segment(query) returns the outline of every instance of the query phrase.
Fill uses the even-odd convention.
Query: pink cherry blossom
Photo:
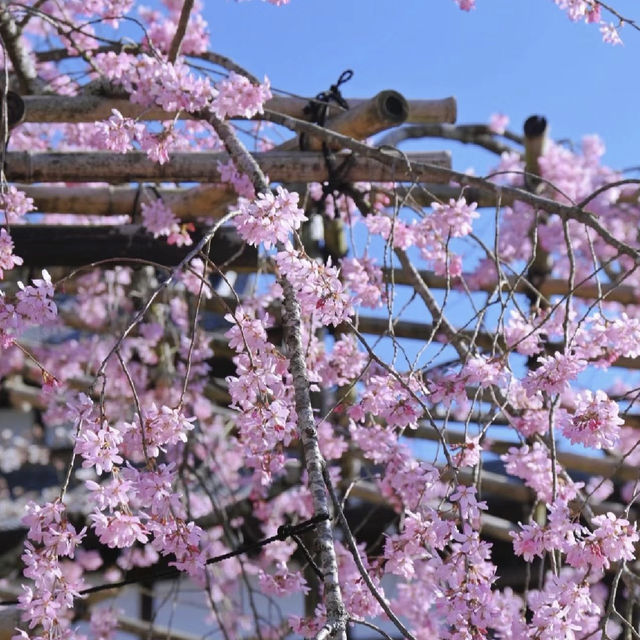
[[[29,321],[34,323],[47,324],[53,321],[57,315],[57,309],[56,305],[53,301],[54,290],[49,273],[43,269],[41,279],[33,279],[33,285],[25,285],[21,282],[17,283],[21,290],[16,293],[17,302],[16,307],[16,311]]]
[[[24,262],[21,257],[17,256],[13,253],[14,244],[10,234],[3,227],[0,231],[0,279],[4,277],[4,271],[12,270],[14,266],[20,265]]]
[[[624,43],[620,37],[618,29],[614,24],[610,23],[602,23],[600,30],[602,36],[603,42],[614,45],[621,45]]]
[[[299,197],[297,193],[291,193],[282,187],[278,187],[275,196],[273,193],[259,194],[258,198],[252,201],[240,200],[239,205],[239,214],[235,217],[234,222],[239,233],[248,243],[256,246],[262,243],[268,249],[277,242],[284,243],[289,242],[289,235],[300,227],[301,222],[307,219],[303,210],[298,207]]]
[[[27,197],[25,193],[17,189],[14,185],[9,185],[0,196],[0,210],[4,215],[5,223],[14,223],[21,220],[27,213],[35,210],[33,198]]]
[[[491,115],[489,122],[489,129],[493,132],[497,134],[504,134],[505,130],[509,123],[509,117],[504,114],[500,113],[495,113]]]
[[[137,516],[129,515],[116,510],[109,516],[99,512],[94,512],[89,516],[96,534],[102,543],[111,548],[124,548],[132,546],[137,541],[143,543],[148,542],[148,533],[145,527]]]
[[[602,391],[598,390],[594,393],[589,390],[585,390],[576,396],[576,404],[573,416],[568,416],[563,425],[563,434],[573,442],[596,448],[611,448],[616,444],[620,435],[620,427],[624,422],[618,415],[618,405],[613,401]]]
[[[139,139],[144,129],[144,125],[138,123],[133,119],[123,117],[121,113],[116,109],[112,109],[112,115],[106,122],[95,122],[96,131],[94,139],[96,145],[100,148],[113,151],[119,153],[125,153],[133,149],[133,143]]]
[[[103,472],[110,472],[115,464],[121,464],[124,460],[118,453],[118,448],[123,439],[122,434],[116,429],[106,424],[97,429],[87,426],[81,429],[78,435],[74,451],[83,457],[82,467],[95,467],[96,473],[100,476]]]
[[[533,394],[539,391],[544,391],[550,394],[560,393],[566,389],[570,381],[576,377],[580,372],[586,368],[587,363],[570,352],[566,353],[557,352],[552,356],[542,356],[538,358],[539,366],[534,371],[530,372],[523,382],[523,386],[529,394]]]
[[[149,203],[143,202],[141,206],[141,211],[143,224],[148,231],[154,235],[154,237],[167,236],[175,230],[178,226],[179,221],[170,208],[159,198],[158,198]]]
[[[270,84],[267,77],[261,85],[254,85],[246,77],[231,71],[228,77],[216,84],[217,94],[213,100],[211,106],[212,110],[219,118],[223,119],[235,116],[242,116],[249,119],[257,113],[263,113],[264,103],[271,98]]]

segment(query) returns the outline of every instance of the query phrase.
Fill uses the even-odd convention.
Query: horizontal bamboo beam
[[[520,481],[510,476],[489,471],[482,469],[477,480],[475,473],[469,469],[459,469],[454,476],[452,469],[443,469],[441,475],[441,480],[447,482],[455,479],[460,484],[467,486],[475,485],[477,481],[480,486],[483,497],[487,493],[504,498],[524,503],[528,503],[533,501],[535,495],[532,489],[526,486]]]
[[[358,316],[358,329],[361,333],[377,335],[392,335],[397,338],[403,338],[419,340],[426,340],[430,338],[437,342],[448,342],[440,330],[436,330],[433,336],[433,325],[427,323],[412,321],[394,320],[391,324],[392,333],[390,332],[389,319],[365,316]],[[459,330],[457,334],[464,335],[469,341],[475,338],[475,344],[485,349],[492,349],[494,337],[485,333],[476,334],[469,330]],[[504,347],[504,340],[499,336],[495,341],[498,348]]]
[[[32,95],[23,97],[25,104],[25,122],[60,123],[92,122],[109,118],[114,108],[120,111],[123,116],[148,120],[171,120],[177,115],[172,112],[167,112],[159,108],[146,108],[122,98],[108,98],[90,95],[68,96]],[[405,120],[410,123],[455,123],[457,115],[456,98],[448,97],[443,99],[423,100],[408,100],[408,116]],[[304,111],[310,101],[303,98],[275,96],[265,104],[265,108],[296,118],[308,120],[310,116]],[[355,109],[370,99],[346,99],[351,109]],[[334,117],[343,111],[338,105],[329,105],[328,117]],[[182,117],[190,117],[190,114],[182,113]],[[259,113],[255,119],[261,119]]]
[[[17,187],[34,200],[34,205],[39,213],[60,213],[109,217],[126,215],[135,216],[140,213],[140,204],[160,196],[178,218],[184,221],[192,221],[202,217],[219,218],[226,210],[227,206],[237,201],[237,194],[229,185],[215,184],[206,184],[184,189],[170,189],[162,188],[152,191],[126,186],[61,186],[18,184]]]
[[[16,186],[33,199],[38,211],[42,212],[105,216],[129,215],[133,212],[138,212],[140,203],[145,201],[136,187],[124,186],[97,186],[93,187],[19,184]],[[227,184],[211,183],[189,188],[161,188],[156,191],[172,209],[175,215],[186,221],[202,217],[215,217],[224,211],[224,207],[237,199],[237,193]],[[421,186],[407,187],[399,186],[388,194],[397,193],[401,202],[406,198],[420,206],[430,206],[432,202],[440,200],[447,201],[451,198],[458,198],[461,192],[460,188],[429,183],[424,186],[424,191]],[[465,189],[464,193],[469,202],[477,202],[479,206],[495,206],[495,197],[475,189]]]
[[[557,452],[557,460],[565,469],[608,478],[613,478],[623,481],[634,481],[640,479],[640,469],[612,457],[595,457],[567,452]],[[441,436],[433,427],[421,426],[417,429],[405,431],[404,436],[424,439],[432,441],[441,441]],[[517,447],[519,443],[495,439],[491,439],[485,445],[485,449],[500,455],[505,454],[512,447]],[[451,444],[462,444],[465,440],[464,433],[446,429],[446,440]]]
[[[117,619],[117,628],[121,631],[131,634],[137,635],[148,640],[201,640],[203,634],[193,634],[160,625],[121,615]]]
[[[150,160],[143,152],[120,154],[105,152],[7,152],[5,170],[7,178],[12,181],[33,182],[97,182],[122,183],[146,181],[167,182],[220,182],[218,162],[226,163],[230,159],[226,153],[212,153],[200,152],[171,154],[169,162],[161,165]],[[408,153],[404,158],[397,157],[390,167],[374,159],[357,157],[346,154],[335,154],[337,167],[349,158],[349,167],[342,177],[346,182],[365,181],[379,182],[414,180],[406,161],[427,164],[446,169],[451,168],[451,157],[447,151]],[[325,159],[322,153],[306,152],[269,152],[252,154],[272,182],[320,182],[326,180],[328,175]],[[422,178],[438,182],[438,176],[430,174],[424,167],[421,171]]]
[[[505,519],[485,513],[480,513],[481,527],[481,533],[491,538],[501,540],[508,542],[512,542],[512,538],[510,532],[519,530],[516,525]],[[358,481],[352,488],[349,494],[350,496],[370,503],[375,505],[386,506],[391,506],[388,501],[381,493],[377,485],[367,481]],[[455,519],[459,516],[457,510],[449,510],[441,513],[442,517],[449,519]],[[440,511],[442,504],[434,504],[433,506],[436,510]]]
[[[181,247],[168,244],[165,238],[156,239],[140,225],[75,226],[63,225],[14,225],[11,229],[15,254],[21,257],[27,266],[38,267],[58,266],[75,267],[115,258],[125,261],[129,259],[146,260],[168,266],[177,265],[191,250],[191,246]],[[211,245],[211,257],[218,265],[230,261],[229,266],[236,270],[255,270],[257,266],[257,250],[244,244],[233,227],[222,227],[216,232]],[[192,232],[195,243],[202,237],[202,229]]]
[[[586,283],[576,287],[571,294],[576,297],[591,300],[598,299],[601,293],[604,300],[626,304],[640,304],[640,297],[635,287],[620,284],[604,283],[600,284],[600,293],[596,284]],[[570,293],[566,279],[547,279],[537,289],[544,297],[549,298],[554,295],[566,296]],[[430,271],[420,271],[421,276],[429,288],[438,289],[457,289],[458,285],[456,280],[449,280]],[[517,293],[525,293],[531,286],[524,279],[513,276],[507,276],[503,282],[502,290]],[[385,269],[384,274],[387,281],[400,285],[407,285],[411,284],[401,269]],[[498,283],[488,283],[480,286],[473,291],[494,292]],[[471,277],[471,274],[463,274],[461,280],[463,281]]]
[[[395,320],[391,322],[393,334],[390,333],[388,318],[380,317],[359,316],[357,327],[360,333],[376,335],[392,335],[397,338],[402,338],[420,340],[426,340],[432,337],[433,341],[445,343],[449,342],[440,329],[433,334],[433,325],[427,323],[412,321]],[[495,344],[498,349],[504,348],[504,340],[501,335],[495,336],[491,334],[464,329],[459,329],[456,334],[463,336],[469,341],[486,350],[491,350]]]

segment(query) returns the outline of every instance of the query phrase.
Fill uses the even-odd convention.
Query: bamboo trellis
[[[77,267],[89,263],[140,260],[166,265],[176,264],[187,254],[187,247],[170,247],[146,234],[139,224],[141,203],[156,197],[162,198],[183,222],[222,217],[237,197],[228,185],[221,184],[218,163],[228,162],[228,154],[215,152],[175,152],[166,164],[153,163],[143,153],[7,152],[4,174],[35,201],[38,212],[107,217],[128,216],[128,224],[74,225],[14,225],[11,230],[17,252],[29,267]],[[389,149],[379,150],[379,159],[344,150],[334,137],[327,146],[335,165],[345,167],[340,179],[345,182],[399,182],[388,192],[399,206],[428,207],[433,201],[459,197],[462,187],[451,185],[446,171],[451,168],[451,155],[448,151],[400,153]],[[406,122],[415,125],[424,135],[462,141],[474,135],[472,129],[455,129],[456,103],[452,97],[439,100],[405,100],[399,93],[387,90],[370,99],[350,99],[348,112],[331,105],[325,129],[359,141],[391,129],[386,141],[398,141],[406,135],[393,128]],[[25,95],[25,123],[79,123],[107,119],[115,108],[126,116],[149,120],[169,120],[177,114],[140,107],[123,98],[86,95],[74,97]],[[273,182],[304,184],[329,180],[326,154],[319,151],[323,138],[307,135],[302,152],[298,138],[286,142],[278,148],[253,155]],[[579,283],[571,290],[566,281],[545,277],[534,285],[524,277],[508,276],[499,281],[477,285],[470,294],[491,294],[497,291],[545,298],[572,296],[590,301],[600,298],[629,305],[638,301],[637,289],[627,285]],[[355,332],[398,339],[446,341],[436,324],[360,315],[353,325],[337,327],[338,332]],[[213,261],[235,271],[269,270],[269,263],[261,263],[255,250],[243,246],[237,234],[224,226],[215,238],[210,253]],[[601,475],[621,482],[639,479],[637,469],[613,457],[599,459],[561,451],[557,460],[568,471]],[[461,474],[458,482],[482,484],[484,495],[493,500],[531,504],[533,491],[490,470],[482,469],[478,477]],[[36,382],[40,372],[28,367],[21,376],[9,378],[3,386],[11,405],[43,408]],[[454,419],[447,413],[433,412],[431,425],[426,424],[406,434],[426,442],[439,442],[445,436],[450,444],[462,443],[465,435],[446,426]],[[275,97],[267,104],[264,119],[279,122],[274,113],[305,121],[307,100]],[[516,196],[512,190],[499,193],[466,186],[463,195],[483,209],[512,205]],[[507,517],[483,515],[482,534],[508,544],[515,525],[510,512]],[[505,348],[504,336],[458,327],[457,334],[487,352]],[[465,273],[457,282],[424,270],[418,274],[430,289],[450,291],[468,279]],[[350,488],[350,495],[371,504],[386,504],[376,487],[360,480]],[[223,408],[230,400],[225,381],[213,378],[202,392]],[[385,282],[402,287],[412,285],[411,279],[402,268],[386,268]],[[214,299],[202,306],[208,312],[223,313],[235,306],[237,299]],[[80,331],[95,331],[80,319],[60,313],[65,325]],[[233,357],[219,331],[211,335],[222,358]],[[516,443],[494,439],[487,449],[494,453],[503,453]],[[508,416],[499,412],[489,418],[492,425],[509,424]],[[615,365],[640,369],[637,359],[620,359]],[[480,426],[487,419],[479,409],[468,418]],[[638,427],[640,417],[630,414],[625,416],[626,425]],[[597,512],[619,509],[619,505],[590,505]],[[82,390],[87,383],[86,379],[69,380],[71,386]],[[469,388],[468,395],[482,399],[480,391]],[[630,202],[635,198],[627,193],[622,197]],[[72,282],[64,291],[73,295]],[[269,309],[278,320],[279,309]],[[145,187],[148,182],[156,185],[152,190]],[[563,345],[550,345],[550,349],[560,349]],[[486,137],[484,128],[475,132]]]

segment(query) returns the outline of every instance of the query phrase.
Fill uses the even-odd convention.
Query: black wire
[[[310,519],[294,525],[286,524],[278,528],[276,535],[251,543],[246,543],[227,553],[207,559],[204,565],[211,565],[268,545],[276,541],[284,541],[291,536],[301,547],[302,551],[314,570],[322,578],[323,574],[314,562],[306,549],[299,539],[298,535],[314,529],[316,525],[329,519],[329,515],[325,513],[317,515]],[[100,585],[84,589],[79,592],[80,596],[112,589],[117,589],[129,585],[137,583],[150,577],[157,579],[176,577],[184,573],[173,567],[163,571],[153,572],[151,576],[147,575],[130,578],[118,582]],[[18,599],[8,601],[0,601],[0,606],[11,606],[19,604]]]

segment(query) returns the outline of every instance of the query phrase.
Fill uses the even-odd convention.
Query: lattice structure
[[[1,281],[7,299],[45,268],[54,282],[58,318],[48,327],[32,326],[18,338],[8,333],[7,357],[2,366],[2,405],[8,421],[23,411],[40,440],[30,460],[17,432],[6,436],[8,460],[3,469],[5,513],[0,530],[0,572],[13,578],[25,531],[18,519],[31,489],[50,494],[64,482],[70,515],[80,527],[90,511],[81,498],[82,483],[71,473],[74,432],[64,417],[66,395],[85,393],[106,416],[130,408],[129,424],[144,424],[142,405],[157,401],[178,411],[189,404],[200,422],[218,430],[156,445],[142,437],[143,456],[130,455],[136,469],[155,469],[171,444],[180,447],[179,472],[207,496],[187,506],[196,527],[219,531],[227,546],[248,553],[247,545],[263,539],[269,510],[309,476],[312,496],[320,485],[327,513],[310,510],[325,548],[341,526],[344,548],[382,567],[386,545],[421,505],[422,496],[410,502],[399,474],[387,485],[373,440],[379,439],[380,451],[397,447],[395,464],[421,470],[431,491],[424,502],[444,521],[462,527],[468,519],[493,546],[497,586],[524,592],[557,558],[537,560],[531,568],[513,554],[513,539],[523,521],[548,526],[546,505],[567,487],[576,488],[566,500],[575,522],[591,523],[602,513],[636,520],[635,485],[639,476],[632,433],[640,424],[635,391],[629,384],[609,393],[624,445],[606,443],[604,455],[567,446],[582,396],[565,397],[566,389],[549,374],[544,393],[530,387],[548,364],[580,348],[582,372],[596,366],[628,372],[640,368],[635,345],[617,346],[613,327],[633,342],[638,296],[638,242],[611,222],[616,212],[628,223],[638,212],[638,189],[602,169],[590,195],[572,191],[574,176],[554,187],[544,117],[529,118],[522,135],[481,125],[457,125],[455,99],[409,100],[391,89],[367,99],[341,99],[339,84],[314,99],[274,96],[252,117],[221,119],[210,103],[187,111],[136,104],[121,85],[98,78],[73,88],[77,95],[51,95],[17,39],[15,16],[2,4],[0,33],[13,67],[12,84],[3,92],[4,194],[15,187],[33,201],[36,211],[8,226],[16,255],[23,259]],[[240,463],[234,445],[255,444],[237,423],[236,365],[250,371],[255,364],[241,349],[253,336],[235,336],[229,329],[247,309],[264,323],[263,348],[288,361],[273,378],[295,390],[299,440],[291,433]],[[295,248],[305,254],[308,270],[295,286],[285,272],[283,253],[295,250],[280,238],[260,250],[236,229],[234,217],[254,196],[238,200],[241,180],[264,199],[283,197],[278,185],[299,193],[306,220],[295,235]],[[363,293],[355,311],[317,326],[290,301],[305,294],[305,280],[335,277],[337,289],[355,288],[353,272],[377,252],[380,264],[368,271],[369,285],[379,276],[377,311],[368,310]],[[197,129],[198,145],[174,144],[162,161],[140,148],[123,153],[96,150],[83,126],[110,118],[113,126],[142,127],[157,141]],[[435,139],[475,145],[500,158],[497,173],[489,180],[453,170],[449,151],[401,151],[400,142],[412,139]],[[312,588],[304,606],[310,617],[319,601],[319,580],[330,593],[326,556],[317,566],[304,545],[314,538],[305,529],[292,556]],[[63,150],[25,148],[46,124],[69,125],[80,142]],[[351,347],[343,368],[362,358],[362,367],[349,375],[309,355],[312,344]],[[121,562],[123,580],[151,585],[167,570],[167,559],[154,557],[145,569]],[[540,484],[514,469],[517,447],[543,451]],[[145,624],[121,617],[120,629],[159,638],[169,631],[150,624],[152,600],[142,597]],[[472,486],[489,507],[475,518],[462,515],[458,490]],[[155,206],[174,216],[170,233],[154,232],[148,213]],[[244,70],[214,53],[199,53],[191,62],[217,65],[230,74]],[[580,327],[599,323],[615,337],[590,346]],[[76,54],[57,48],[33,55],[38,64],[67,61]],[[258,129],[266,124],[295,136],[274,147]],[[98,53],[145,55],[144,47],[110,43]],[[587,174],[596,160],[587,152],[563,160]],[[118,557],[92,532],[88,544],[112,564]],[[278,394],[269,389],[254,393],[253,406],[259,413]],[[433,224],[436,213],[469,218],[469,230],[464,223]],[[329,632],[344,622],[339,601],[334,614],[327,603]],[[334,300],[329,293],[314,304],[318,316],[329,312]],[[465,270],[457,259],[468,239],[466,259],[483,267]],[[325,462],[314,458],[319,442],[335,453]],[[227,460],[244,482],[232,483],[223,467]],[[296,356],[310,371],[302,390]],[[81,368],[74,361],[75,353],[94,350]],[[608,565],[604,584],[623,571]],[[470,234],[477,204],[482,225]],[[311,402],[304,422],[299,395]],[[394,406],[374,409],[378,394]],[[276,434],[286,430],[285,419],[270,426]],[[257,140],[256,151],[249,154],[243,146]],[[359,264],[348,262],[365,245]],[[509,256],[500,234],[510,234]],[[412,637],[398,620],[393,622],[405,637]],[[170,631],[176,640],[190,640],[189,635]],[[627,585],[638,585],[632,566]],[[208,462],[206,448],[220,447]],[[249,595],[255,586],[244,576]],[[356,231],[356,217],[367,231]]]

